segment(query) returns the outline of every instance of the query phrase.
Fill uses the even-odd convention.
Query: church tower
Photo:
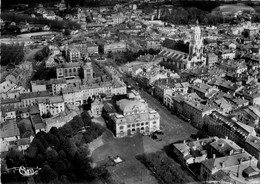
[[[191,67],[196,65],[196,63],[201,62],[203,62],[203,44],[201,36],[201,30],[199,26],[198,20],[197,19],[197,24],[194,29],[194,30],[189,46],[189,59],[191,66]]]

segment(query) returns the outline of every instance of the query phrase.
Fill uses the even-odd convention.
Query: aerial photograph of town
[[[5,184],[197,184],[260,184],[260,0],[1,0],[0,5],[1,78],[0,87],[0,156],[1,166],[0,183]]]

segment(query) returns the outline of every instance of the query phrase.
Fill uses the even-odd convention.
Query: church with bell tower
[[[180,44],[174,48],[163,48],[162,51],[158,54],[164,57],[164,62],[165,66],[170,68],[176,71],[187,70],[185,69],[190,69],[202,66],[206,64],[206,58],[204,55],[204,50],[203,39],[201,35],[201,30],[198,22],[197,20],[197,24],[193,29],[191,37],[189,44],[184,44],[180,45]],[[174,41],[170,43],[174,43],[171,45],[178,45]],[[179,48],[185,48],[185,51],[184,49],[180,50]]]
[[[196,24],[197,24],[194,28],[194,30],[190,41],[189,48],[189,55],[188,57],[187,68],[192,68],[201,65],[205,64],[206,59],[203,56],[203,51],[204,47],[203,44],[203,40],[201,36],[201,30],[199,26],[198,19]]]

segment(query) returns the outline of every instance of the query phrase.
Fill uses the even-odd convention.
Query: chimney
[[[229,155],[233,155],[234,150],[232,150],[234,149],[230,150]]]
[[[183,143],[186,144],[186,140],[184,140]]]
[[[213,159],[217,158],[216,157],[215,153],[214,155],[213,153]]]
[[[244,153],[245,151],[243,147],[241,150],[241,153]]]
[[[228,136],[225,136],[225,139],[228,140]]]

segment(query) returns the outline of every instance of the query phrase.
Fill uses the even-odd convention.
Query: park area
[[[134,184],[144,183],[155,184],[160,183],[160,176],[152,169],[147,166],[140,158],[149,155],[153,154],[157,155],[157,153],[161,155],[163,147],[159,142],[153,140],[149,137],[138,134],[132,137],[119,138],[115,138],[111,131],[107,130],[102,136],[102,144],[92,152],[92,158],[93,162],[99,166],[105,166],[111,175],[111,179],[117,184],[129,184],[136,183]],[[179,171],[185,182],[194,181],[187,173],[183,171],[183,168],[172,159],[165,154],[160,157],[170,160],[173,165],[174,169]],[[117,158],[117,157],[121,158],[123,162],[117,163],[113,163],[112,158]],[[176,183],[173,179],[172,184]],[[178,177],[179,176],[175,176],[177,181]],[[158,171],[162,168],[157,168]]]
[[[98,165],[106,165],[108,170],[111,174],[113,180],[117,183],[123,183],[130,184],[134,183],[136,184],[141,183],[145,183],[154,184],[158,183],[156,179],[153,175],[141,162],[136,159],[136,156],[144,153],[143,135],[142,134],[131,137],[119,138],[115,138],[111,132],[108,130],[102,135],[103,145],[95,150],[92,154],[93,163],[94,161]],[[119,156],[123,161],[115,165],[111,161],[110,157],[116,157]]]

